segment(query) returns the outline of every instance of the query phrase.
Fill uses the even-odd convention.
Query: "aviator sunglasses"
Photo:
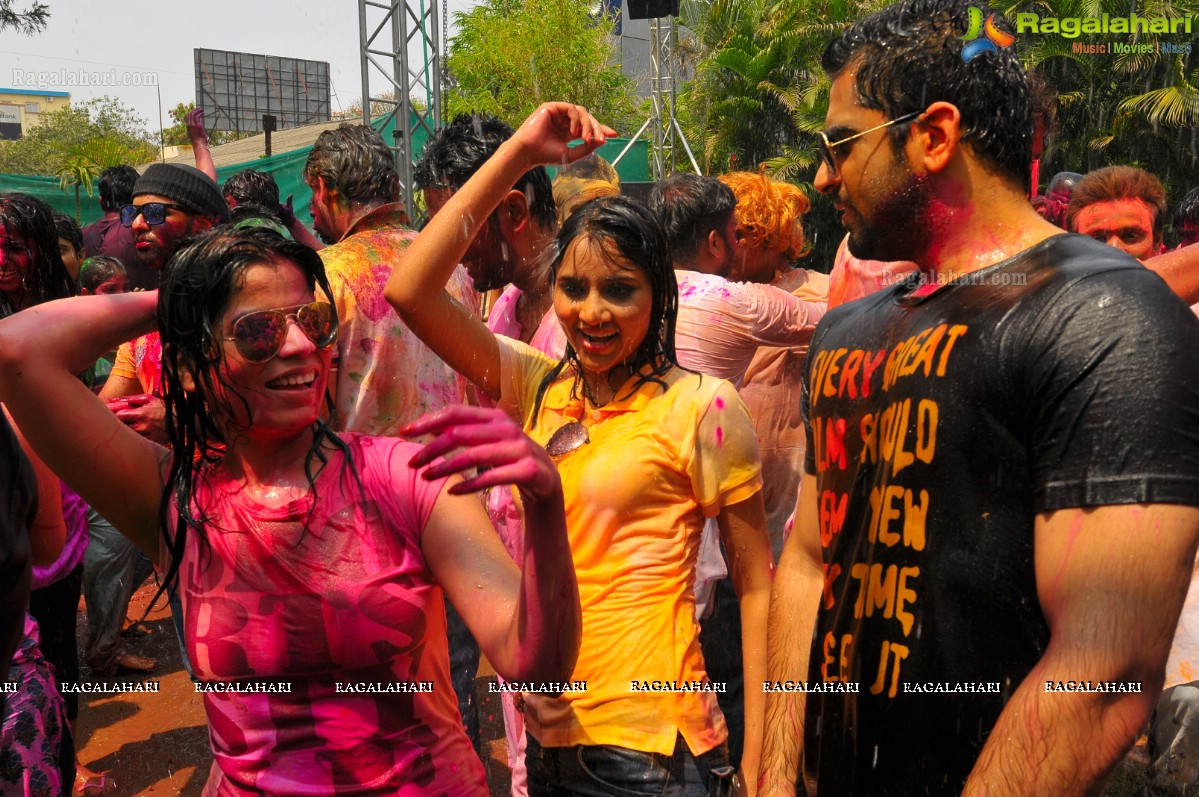
[[[185,213],[191,213],[189,209],[175,204],[159,202],[149,202],[141,206],[131,204],[123,206],[120,210],[120,222],[123,227],[130,227],[140,214],[148,225],[155,226],[164,223],[169,209],[173,209]]]
[[[833,152],[837,148],[847,143],[873,132],[914,119],[922,115],[924,110],[910,113],[831,143],[824,130],[818,132],[819,139],[818,143],[819,151],[823,161],[831,176],[836,177],[838,172]]]
[[[239,354],[248,362],[258,364],[266,362],[277,355],[286,339],[288,330],[288,321],[293,320],[318,349],[329,348],[337,340],[338,320],[332,305],[326,302],[315,301],[304,305],[252,312],[238,318],[233,326],[233,336],[220,339],[234,341]]]

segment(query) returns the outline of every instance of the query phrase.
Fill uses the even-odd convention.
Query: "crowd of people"
[[[16,688],[0,691],[0,796],[120,793],[112,779],[77,762],[73,740],[80,658],[96,677],[160,667],[127,649],[122,634],[131,593],[159,568],[187,672],[202,687],[213,758],[204,795],[487,795],[474,682],[483,655],[499,674],[513,795],[1097,795],[1138,737],[1149,738],[1148,794],[1186,795],[1199,784],[1199,576],[1199,187],[1169,207],[1156,177],[1129,165],[1054,176],[1042,196],[1030,182],[1035,112],[1030,77],[1008,49],[962,59],[964,0],[902,0],[837,34],[822,58],[831,88],[814,187],[848,231],[832,264],[804,262],[806,194],[761,172],[669,176],[638,202],[595,150],[616,133],[578,104],[545,103],[516,131],[489,115],[460,116],[431,135],[413,175],[429,220],[417,231],[384,139],[367,125],[344,125],[319,135],[303,171],[312,194],[309,231],[268,174],[248,169],[218,184],[198,113],[188,119],[198,164],[109,168],[100,179],[101,220],[83,229],[26,194],[0,194],[0,655]],[[86,647],[77,651],[75,617],[82,594],[87,610]]]

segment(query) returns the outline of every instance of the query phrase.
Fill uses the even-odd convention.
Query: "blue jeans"
[[[482,761],[487,759],[482,748],[481,728],[478,706],[475,696],[475,682],[480,663],[480,650],[474,637],[450,602],[446,598],[445,603],[451,682],[456,695],[462,722],[472,746]]]
[[[727,747],[723,745],[699,756],[693,756],[680,735],[673,754],[647,753],[615,746],[601,745],[543,748],[530,733],[527,738],[528,794],[533,797],[706,797],[719,794],[712,771],[728,765]]]
[[[744,747],[745,726],[744,711],[744,681],[740,603],[731,579],[726,577],[717,583],[711,601],[715,606],[710,616],[701,620],[699,638],[706,671],[710,682],[726,684],[726,692],[716,693],[719,706],[724,716],[728,731],[729,764],[739,769]]]
[[[154,571],[149,559],[93,509],[89,509],[88,515],[90,539],[86,550],[82,589],[87,608],[89,634],[85,649],[85,660],[96,674],[106,676],[115,672],[123,647],[120,635],[132,594]]]

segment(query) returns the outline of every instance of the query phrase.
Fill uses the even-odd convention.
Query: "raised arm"
[[[196,108],[186,114],[185,119],[186,129],[193,151],[197,168],[208,176],[217,183],[217,176],[215,166],[210,151],[203,119],[204,112],[201,108]]]
[[[55,472],[144,551],[156,557],[158,549],[159,509],[163,486],[163,467],[169,452],[123,425],[75,376],[118,343],[153,329],[157,291],[121,295],[84,297],[56,301],[30,308],[0,321],[0,398],[36,453]]]
[[[464,482],[453,479],[439,498],[424,531],[422,546],[432,571],[497,672],[509,680],[564,681],[570,677],[577,659],[581,622],[577,584],[566,529],[561,483],[556,468],[544,450],[525,435],[501,410],[456,406],[423,418],[401,430],[405,436],[438,435],[410,464],[417,468],[432,462],[424,477],[437,478],[486,466],[490,469]],[[518,486],[525,512],[525,546],[519,570],[503,548],[479,500],[469,492],[508,483]]]
[[[771,681],[789,681],[801,682],[818,679],[809,677],[811,639],[817,615],[822,588],[822,560],[817,511],[817,485],[815,476],[807,475],[802,478],[794,527],[784,544],[775,578],[769,613],[767,679]],[[806,703],[804,692],[766,694],[766,714],[759,794],[763,797],[794,797],[802,773],[804,722]]]
[[[408,248],[401,264],[393,270],[385,290],[386,297],[410,329],[443,360],[494,400],[500,394],[499,351],[493,335],[481,320],[472,317],[444,291],[452,273],[485,222],[523,173],[538,165],[572,162],[590,153],[616,132],[599,124],[580,106],[549,102],[539,107],[523,125],[436,214]],[[582,137],[584,144],[571,148],[569,142]]]
[[[1036,523],[1036,571],[1038,595],[1052,634],[1046,652],[1005,706],[962,793],[969,796],[1101,795],[1107,779],[1147,721],[1163,684],[1164,668],[1189,582],[1199,536],[1199,509],[1167,505],[1130,505],[1056,511],[1038,516]],[[1052,692],[1046,682],[1077,681],[1140,683],[1140,692],[1104,693]]]
[[[739,599],[742,633],[742,654],[743,660],[745,741],[741,767],[748,794],[756,794],[763,735],[765,695],[761,687],[767,673],[767,616],[770,600],[773,565],[769,539],[766,533],[766,518],[761,491],[747,499],[723,508],[717,519],[729,562],[731,577]]]

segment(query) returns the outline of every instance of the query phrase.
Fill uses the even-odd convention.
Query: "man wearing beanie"
[[[149,166],[135,184],[132,207],[139,210],[131,220],[137,254],[143,265],[160,272],[167,259],[184,238],[229,221],[229,211],[224,199],[214,181],[194,167],[180,164],[155,163]],[[146,205],[165,205],[166,215],[160,223],[152,224],[147,222]],[[150,219],[155,219],[156,208],[151,207]],[[130,211],[123,211],[122,224]]]
[[[132,204],[121,208],[121,224],[132,229],[137,257],[145,267],[160,273],[170,256],[189,237],[229,221],[229,210],[215,182],[199,170],[189,165],[157,163],[150,165],[134,184]],[[97,673],[109,674],[118,668],[149,673],[156,667],[157,661],[123,651],[119,631],[135,582],[137,554],[131,543],[107,524],[92,524],[94,552],[90,553],[85,567],[104,576],[85,580],[86,603],[104,627],[91,626],[84,658]],[[110,376],[100,394],[121,421],[148,438],[167,445],[164,427],[164,407],[161,397],[161,345],[156,331],[121,345]],[[177,602],[172,595],[172,612],[178,616]],[[98,535],[104,544],[96,544]]]

